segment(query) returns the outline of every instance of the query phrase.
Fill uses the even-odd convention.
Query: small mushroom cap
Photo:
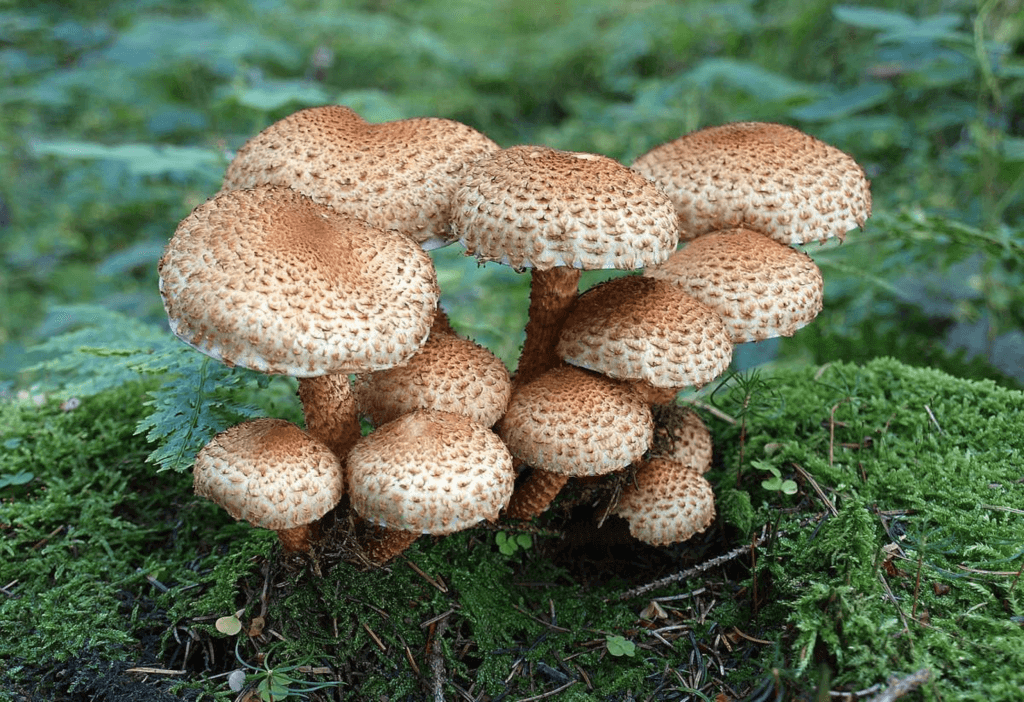
[[[715,310],[722,317],[732,343],[740,343],[790,335],[814,319],[822,308],[823,282],[820,270],[808,255],[751,230],[734,229],[702,235],[674,253],[666,262],[645,270],[643,275],[668,281]]]
[[[516,146],[492,153],[468,165],[453,202],[453,230],[468,252],[485,261],[498,261],[518,269],[532,267],[541,270],[564,266],[586,269],[637,269],[666,259],[678,242],[673,205],[652,183],[612,159],[596,154],[569,152],[538,146]]]
[[[366,221],[374,226],[404,233],[428,250],[450,242],[450,203],[464,164],[499,148],[495,142],[465,124],[441,118],[414,118],[378,124],[367,123],[351,109],[343,106],[324,106],[301,110],[271,125],[243,145],[227,169],[222,189],[231,190],[267,185],[288,186],[337,211]]]
[[[657,547],[685,541],[698,533],[702,533],[713,520],[715,515],[714,496],[711,486],[701,473],[683,464],[663,458],[654,458],[637,466],[635,484],[625,487],[613,512],[628,520],[631,535],[644,542]]]
[[[713,231],[741,227],[759,231],[786,245],[844,236],[849,230],[863,226],[872,209],[869,183],[862,168],[849,155],[794,128],[772,123],[741,122],[702,129],[657,147],[636,159],[632,167],[659,185],[675,203],[681,238],[685,240]]]
[[[655,427],[654,441],[650,452],[652,456],[671,460],[691,468],[704,475],[712,466],[713,444],[711,434],[696,412],[679,405],[669,404],[652,407]]]
[[[557,354],[568,363],[601,373],[620,380],[643,381],[656,388],[679,388],[704,385],[722,373],[732,360],[732,346],[721,318],[710,308],[665,281],[635,275],[616,278],[596,285],[579,297],[563,327],[557,347]]]
[[[558,366],[514,390],[508,409],[498,426],[498,432],[515,457],[532,467],[563,475],[576,476],[600,475],[622,469],[642,456],[650,446],[653,438],[653,424],[649,406],[627,385],[572,366]]]
[[[265,187],[221,193],[197,208],[179,224],[159,263],[160,290],[173,332],[186,343],[223,362],[264,372],[309,377],[333,373],[355,373],[390,367],[408,359],[426,340],[440,294],[431,258],[407,237],[379,229],[335,212],[288,188]]]
[[[245,520],[254,526],[274,530],[282,530],[310,524],[324,515],[340,501],[344,486],[341,462],[326,446],[289,422],[277,419],[257,419],[241,423],[215,436],[197,455],[194,467],[194,488],[196,493],[217,503],[237,520]]]
[[[503,362],[487,349],[452,332],[434,330],[421,349],[407,362],[401,366],[358,376],[353,388],[359,409],[376,427],[417,409],[432,409],[462,414],[487,427],[492,427],[505,412],[511,392],[511,381],[509,373]]]
[[[390,529],[441,535],[465,529],[483,520],[495,520],[511,496],[514,480],[512,458],[507,448],[492,431],[462,415],[432,410],[416,410],[382,426],[360,440],[348,455],[346,463],[353,510],[365,519]]]

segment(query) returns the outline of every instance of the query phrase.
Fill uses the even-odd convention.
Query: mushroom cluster
[[[214,437],[195,459],[195,491],[221,504],[232,516],[277,531],[285,551],[308,552],[321,538],[316,523],[339,504],[349,511],[363,559],[385,564],[422,534],[447,534],[487,520],[532,518],[542,513],[569,480],[630,473],[632,477],[605,511],[626,519],[634,536],[655,546],[678,542],[706,529],[714,517],[714,497],[704,474],[711,462],[711,436],[696,414],[674,405],[679,390],[708,384],[729,366],[734,344],[793,334],[822,309],[822,277],[811,258],[792,246],[844,235],[870,214],[870,194],[864,172],[849,156],[797,130],[776,124],[742,123],[707,128],[658,147],[626,166],[604,156],[528,145],[502,148],[474,129],[450,120],[425,117],[371,125],[345,106],[304,109],[266,128],[242,147],[228,168],[220,191],[181,221],[159,263],[160,291],[173,333],[194,348],[224,363],[297,378],[306,429],[273,418],[246,422]],[[513,375],[491,351],[455,333],[440,307],[437,276],[426,250],[457,241],[479,259],[531,270],[531,289],[525,345]],[[641,271],[599,284],[580,294],[580,272],[595,269]],[[373,428],[364,436],[360,417]]]

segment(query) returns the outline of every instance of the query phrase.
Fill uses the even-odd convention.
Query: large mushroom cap
[[[198,453],[194,466],[194,488],[196,493],[217,503],[237,520],[245,520],[254,526],[279,531],[310,524],[324,515],[340,501],[344,487],[341,462],[327,447],[287,421],[276,419],[257,419],[241,423],[217,435]]]
[[[432,410],[417,410],[386,424],[360,440],[348,454],[346,465],[353,510],[364,518],[389,529],[440,535],[467,528],[483,520],[494,520],[511,496],[514,479],[512,458],[506,447],[493,432],[462,415]]]
[[[642,541],[656,547],[685,541],[697,533],[702,533],[713,520],[715,515],[714,496],[710,485],[700,472],[680,463],[662,458],[654,458],[639,465],[635,473],[635,484],[625,487],[613,512],[628,520],[631,535]]]
[[[721,319],[713,310],[666,282],[641,276],[625,276],[600,283],[580,296],[561,331],[557,352],[566,362],[622,380],[645,382],[656,388],[681,388],[689,386],[702,386],[722,373],[731,361],[732,347]]]
[[[288,188],[262,187],[221,193],[200,206],[180,223],[159,264],[160,289],[173,333],[198,350],[231,365],[301,377],[369,371],[393,366],[409,358],[426,340],[440,293],[431,259],[409,238],[337,213]]]
[[[659,185],[672,199],[676,207],[681,239],[689,239],[712,231],[740,227],[759,231],[786,245],[844,236],[849,230],[863,226],[872,209],[869,183],[862,168],[849,155],[794,128],[772,123],[741,122],[702,129],[657,147],[636,159],[632,167]]]
[[[507,412],[499,424],[498,432],[513,454],[529,466],[562,475],[588,476],[605,474],[625,467],[642,456],[652,443],[653,424],[649,407],[628,385],[570,366],[558,366],[514,390]]]
[[[653,184],[612,159],[594,154],[562,151],[540,146],[516,146],[492,153],[468,165],[453,203],[453,229],[468,252],[485,261],[498,261],[519,269],[530,267],[541,270],[564,266],[586,269],[637,269],[666,259],[678,242],[673,205]]]
[[[808,255],[751,230],[734,229],[702,235],[674,253],[666,262],[645,270],[644,275],[670,282],[716,311],[722,317],[732,343],[740,343],[790,335],[813,320],[822,309],[823,283],[821,272]]]
[[[389,369],[361,375],[356,380],[354,388],[360,412],[368,416],[373,425],[380,426],[416,409],[432,409],[462,414],[487,427],[493,426],[504,413],[511,393],[511,379],[503,362],[487,349],[450,331],[445,331],[436,324],[424,346],[405,364]]]
[[[301,110],[267,127],[241,148],[226,171],[222,188],[232,190],[264,185],[288,186],[337,211],[366,221],[375,226],[404,233],[428,250],[452,241],[449,228],[451,198],[464,164],[499,148],[493,141],[467,125],[441,118],[416,118],[369,125],[351,109],[341,106],[325,106]]]

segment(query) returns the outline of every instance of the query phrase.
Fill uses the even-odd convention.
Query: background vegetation
[[[37,678],[49,666],[53,690],[93,675],[116,658],[167,649],[169,636],[200,640],[218,666],[233,661],[208,619],[258,600],[265,574],[253,570],[271,544],[189,498],[187,477],[143,462],[150,453],[165,467],[186,468],[195,447],[217,427],[249,412],[296,415],[291,386],[277,381],[259,390],[250,377],[200,361],[166,332],[154,265],[178,221],[213,192],[234,149],[269,123],[304,106],[347,103],[372,122],[426,114],[463,120],[504,145],[530,143],[601,152],[624,161],[694,128],[743,118],[791,123],[853,154],[872,178],[876,214],[841,246],[808,247],[826,277],[826,310],[794,338],[741,349],[735,364],[798,368],[889,356],[1014,388],[1024,383],[1024,12],[1021,0],[836,3],[820,1],[492,0],[426,0],[202,0],[0,2],[0,397],[23,396],[0,414],[0,541],[6,560],[0,590],[17,580],[36,600],[0,593],[17,635],[42,645],[8,671]],[[749,412],[763,444],[814,439],[823,480],[832,483],[841,515],[816,545],[827,564],[797,563],[806,546],[799,510],[821,510],[804,479],[792,504],[773,492],[720,491],[728,518],[716,537],[743,540],[781,505],[797,509],[791,530],[757,576],[778,583],[762,626],[788,621],[787,639],[740,676],[750,694],[809,689],[821,669],[842,669],[846,690],[881,679],[886,670],[944,659],[951,639],[922,627],[907,648],[886,628],[883,647],[851,649],[849,665],[829,657],[867,627],[859,612],[877,598],[882,560],[874,547],[899,541],[865,505],[894,497],[831,472],[813,425],[790,437],[799,415]],[[651,675],[670,676],[659,652],[639,666],[620,666],[637,621],[630,609],[609,605],[599,627],[586,615],[621,583],[589,592],[586,608],[569,609],[588,573],[563,571],[543,558],[527,558],[528,572],[497,549],[477,547],[471,564],[463,552],[485,536],[419,554],[424,565],[486,570],[497,583],[515,575],[559,582],[563,632],[525,588],[512,591],[530,615],[497,610],[514,619],[514,639],[473,640],[509,656],[483,666],[482,683],[493,691],[516,660],[548,662],[575,649],[585,670],[600,660],[606,681],[622,690],[661,689]],[[975,645],[978,663],[1019,670],[1019,584],[966,581],[951,599],[913,588],[913,567],[946,584],[958,564],[1010,575],[1020,561],[1018,486],[973,521],[939,505],[914,527],[899,594],[926,602],[947,632],[965,624],[989,631],[1003,659]],[[517,353],[526,305],[525,280],[498,266],[479,267],[450,246],[434,254],[445,299],[456,326],[510,362]],[[460,581],[463,600],[451,602],[429,586],[408,596],[433,614],[464,606],[463,622],[439,639],[451,654],[481,632],[494,631],[495,594]],[[804,411],[820,423],[820,409],[849,396],[919,407],[922,397],[886,397],[872,374]],[[194,398],[199,380],[211,387],[189,435],[167,441],[161,423]],[[422,619],[385,637],[375,669],[406,644],[423,647]],[[993,459],[992,480],[1008,484],[1021,453],[1002,424],[1005,466]],[[383,624],[357,600],[332,601],[333,615]],[[968,461],[988,448],[972,440],[951,453],[939,440],[941,461]],[[759,582],[728,572],[714,593],[730,597]],[[472,653],[448,660],[465,685],[481,664]],[[999,394],[992,410],[964,429],[973,434],[1020,396]],[[396,667],[374,683],[397,696],[407,670]],[[1011,612],[996,623],[975,619],[979,601]],[[698,554],[650,555],[648,574]],[[901,507],[913,510],[940,498],[907,489]],[[846,557],[832,547],[852,535],[869,545]],[[933,425],[920,415],[902,430],[919,439]],[[96,612],[123,616],[123,628],[99,627]],[[177,385],[181,393],[153,405],[147,393]],[[37,412],[32,398],[60,386],[61,394]],[[298,617],[311,594],[298,588],[289,609]],[[715,487],[730,486],[735,465],[725,462]],[[351,650],[376,651],[372,637],[360,633]],[[736,443],[739,429],[720,426],[715,440]],[[742,623],[750,612],[727,610],[717,622]],[[727,409],[737,417],[751,409],[742,393]],[[782,459],[767,461],[788,479],[800,476]],[[86,417],[65,403],[73,395],[89,405]],[[203,614],[182,609],[201,590]],[[889,428],[883,409],[863,425]],[[984,691],[992,700],[1013,690],[1007,684]],[[723,626],[699,631],[721,645]],[[300,659],[300,649],[283,647],[283,661]],[[388,581],[400,594],[423,585]],[[969,675],[954,684],[970,694]],[[974,393],[950,385],[951,397]]]

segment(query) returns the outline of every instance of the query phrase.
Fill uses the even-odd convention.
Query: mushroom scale
[[[684,541],[705,530],[715,517],[714,496],[710,485],[700,472],[681,463],[663,458],[654,458],[638,465],[635,475],[635,482],[624,489],[613,512],[627,520],[631,535],[642,541],[657,547]]]
[[[755,122],[737,122],[699,130],[654,148],[634,161],[633,168],[660,186],[675,203],[681,239],[687,240],[712,231],[740,227],[758,231],[785,245],[845,236],[848,231],[863,226],[871,211],[870,185],[862,168],[849,155],[794,128],[778,124]]]
[[[665,260],[678,241],[672,202],[649,181],[614,160],[601,155],[564,151],[538,146],[515,146],[491,154],[467,165],[463,179],[454,196],[452,228],[469,253],[484,261],[499,261],[516,269],[531,268],[544,271],[558,266],[585,269],[637,269]]]
[[[760,233],[744,229],[733,229],[705,234],[687,243],[663,263],[645,270],[643,275],[670,282],[718,312],[725,324],[733,344],[791,335],[814,319],[823,307],[823,279],[819,269],[807,254],[777,242]]]
[[[442,118],[413,118],[371,125],[346,106],[323,106],[301,110],[271,125],[244,144],[230,164],[222,182],[224,191],[264,185],[288,186],[335,210],[356,217],[383,229],[400,231],[428,250],[451,242],[449,223],[452,196],[464,165],[500,148],[492,140],[465,124]]]
[[[288,188],[262,187],[221,193],[198,207],[179,224],[159,263],[160,290],[173,333],[202,352],[226,363],[265,372],[304,377],[385,369],[408,359],[425,342],[440,294],[431,258],[409,239],[337,213]]]
[[[341,462],[326,446],[289,422],[277,419],[257,419],[241,423],[215,436],[197,455],[194,466],[194,487],[196,494],[207,498],[221,506],[236,520],[245,520],[254,526],[277,531],[286,550],[308,551],[309,538],[308,527],[334,507],[341,499],[344,487]]]
[[[416,410],[382,426],[356,443],[345,462],[353,510],[363,518],[389,529],[417,533],[446,534],[467,528],[483,520],[495,520],[511,496],[514,478],[511,455],[499,438],[490,430],[462,415],[434,410]]]
[[[728,366],[732,357],[732,347],[719,314],[665,281],[635,275],[617,278],[598,284],[579,297],[562,329],[556,351],[565,362],[622,380],[642,381],[656,388],[681,388],[689,386],[702,386],[722,373]]]

